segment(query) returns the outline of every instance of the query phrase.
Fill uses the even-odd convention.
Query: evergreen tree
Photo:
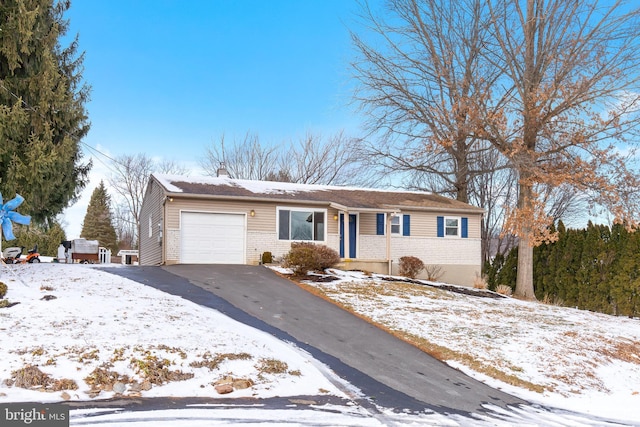
[[[54,222],[47,230],[39,225],[24,226],[15,230],[16,240],[8,243],[9,246],[25,247],[25,253],[36,245],[38,246],[38,252],[43,256],[57,256],[57,250],[61,242],[66,240],[66,234],[58,222]]]
[[[499,270],[496,275],[496,282],[495,287],[501,285],[505,285],[514,288],[516,283],[517,271],[518,249],[516,246],[508,254],[504,260],[503,264]]]
[[[62,16],[70,7],[70,0],[3,0],[0,5],[0,190],[5,197],[11,197],[17,192],[25,198],[22,213],[31,215],[33,222],[47,225],[53,223],[55,216],[76,199],[87,181],[90,164],[81,162],[80,140],[88,133],[89,126],[84,105],[88,99],[89,88],[83,83],[81,74],[83,55],[78,53],[77,37],[66,47],[60,46],[59,39],[67,33],[68,23]]]
[[[615,267],[615,271],[610,282],[610,298],[611,312],[616,315],[639,316],[640,310],[640,235],[637,231],[633,233],[629,233],[621,226],[619,226],[620,233],[623,238],[620,246],[618,260]]]
[[[567,240],[567,232],[563,222],[559,221],[557,226],[551,231],[556,231],[558,235],[558,239],[555,243],[547,244],[548,250],[546,254],[538,254],[537,257],[547,256],[547,268],[537,281],[536,288],[536,294],[538,298],[543,298],[546,296],[553,300],[557,300],[559,292],[559,284],[557,276],[558,272],[563,268],[562,257]]]
[[[554,267],[552,254],[557,245],[548,242],[542,244],[534,249],[533,269],[534,271],[534,287],[537,299],[544,298],[545,295],[549,294],[548,283],[547,278],[554,273],[551,272]],[[549,228],[549,232],[554,235],[557,232],[554,223]]]
[[[102,180],[99,185],[92,194],[83,223],[82,229],[80,237],[90,240],[98,240],[101,246],[105,247],[115,253],[118,248],[117,243],[117,239],[110,208],[110,197],[107,192]]]

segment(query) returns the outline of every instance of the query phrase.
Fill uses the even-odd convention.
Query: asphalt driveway
[[[469,377],[357,317],[283,279],[265,267],[236,265],[175,265],[163,267],[106,268],[109,272],[121,275],[222,312],[237,320],[268,332],[280,339],[292,342],[309,352],[343,378],[363,391],[371,400],[387,407],[415,410],[430,409],[440,413],[487,413],[484,403],[504,407],[522,404],[526,402],[488,386]]]

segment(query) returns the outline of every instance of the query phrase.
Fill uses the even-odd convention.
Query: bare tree
[[[205,157],[201,163],[202,168],[211,176],[216,176],[220,165],[224,163],[230,176],[237,179],[264,180],[269,176],[275,176],[283,169],[281,147],[275,146],[268,146],[261,144],[257,135],[247,133],[242,140],[233,140],[230,144],[222,134],[219,143],[206,148]]]
[[[471,157],[480,157],[486,148],[474,135],[478,100],[484,100],[499,70],[480,55],[489,35],[490,26],[488,9],[484,0],[388,0],[385,17],[378,17],[365,1],[362,5],[362,19],[368,30],[363,38],[352,31],[352,39],[359,58],[352,64],[358,84],[354,99],[368,115],[369,142],[362,146],[369,157],[388,170],[407,174],[412,184],[428,184],[429,190],[452,195],[460,201],[469,202],[468,186],[473,177],[490,171],[475,168],[483,163],[470,163]]]
[[[325,139],[317,134],[308,133],[296,143],[290,145],[288,171],[294,182],[312,184],[356,185],[365,186],[374,185],[377,179],[372,169],[364,166],[358,147],[362,140],[348,137],[342,131]]]
[[[502,71],[502,77],[492,88],[492,97],[478,100],[477,110],[485,114],[479,122],[478,136],[487,139],[507,158],[518,174],[518,206],[509,213],[508,229],[519,236],[518,271],[515,295],[534,300],[533,275],[533,246],[554,237],[548,234],[550,220],[544,200],[538,190],[540,186],[555,187],[566,185],[591,196],[592,202],[605,206],[620,220],[635,225],[638,211],[638,178],[628,167],[616,144],[622,144],[637,136],[639,96],[640,30],[638,23],[640,11],[618,0],[605,5],[584,0],[528,0],[524,1],[494,0],[489,2],[494,37],[488,40],[484,55]]]
[[[474,176],[469,185],[470,203],[485,208],[481,230],[482,242],[482,262],[490,262],[493,257],[499,254],[503,255],[513,248],[517,241],[514,235],[502,233],[506,218],[504,212],[510,207],[515,206],[517,195],[517,180],[514,171],[509,167],[508,162],[496,149],[492,149],[487,142],[482,142],[486,149],[481,156],[476,156],[471,159],[471,163],[478,163],[474,167],[479,170],[494,171]]]
[[[134,247],[137,243],[140,210],[150,175],[157,171],[169,174],[185,174],[187,169],[172,161],[157,161],[145,154],[140,153],[135,155],[120,155],[112,161],[113,172],[108,181],[115,194],[114,204],[116,229],[119,234],[119,238],[128,243],[130,247]]]
[[[488,261],[493,254],[492,245],[500,251],[508,251],[515,241],[514,236],[502,235],[505,209],[515,204],[515,179],[508,160],[489,143],[477,137],[475,130],[480,113],[478,109],[491,93],[491,87],[500,78],[501,70],[481,54],[491,36],[490,10],[484,0],[391,0],[386,2],[385,15],[378,17],[367,2],[362,3],[362,18],[367,30],[362,36],[351,33],[359,58],[352,64],[358,84],[354,99],[367,114],[369,134],[361,148],[364,158],[368,158],[374,167],[383,169],[390,182],[401,182],[403,187],[434,192],[484,207],[486,211],[482,228],[482,259]]]
[[[326,139],[318,134],[308,133],[302,138],[294,142],[272,145],[262,144],[257,135],[247,134],[243,141],[236,141],[226,146],[224,135],[220,140],[220,144],[207,148],[205,160],[200,164],[210,176],[216,176],[220,164],[224,163],[231,177],[241,179],[283,181],[312,184],[333,184],[372,185],[377,178],[370,168],[364,168],[358,147],[360,140],[348,137],[342,131]]]

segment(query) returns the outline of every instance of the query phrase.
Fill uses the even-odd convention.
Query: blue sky
[[[248,131],[258,134],[263,142],[276,143],[303,135],[307,130],[329,133],[342,129],[357,130],[358,122],[349,106],[349,62],[352,51],[347,27],[354,21],[355,2],[342,0],[191,0],[99,1],[75,0],[66,16],[71,21],[70,34],[79,34],[80,48],[86,52],[84,78],[92,87],[92,97],[88,107],[92,128],[85,142],[93,146],[104,146],[113,154],[145,152],[178,160],[193,161],[203,153],[205,148],[222,135],[241,137]]]
[[[227,139],[242,138],[248,131],[257,134],[263,143],[276,144],[301,137],[308,131],[329,135],[343,129],[351,136],[357,133],[361,121],[349,106],[351,85],[349,63],[353,53],[348,32],[356,21],[357,3],[353,0],[113,0],[106,1],[74,0],[65,17],[70,20],[69,36],[79,35],[79,48],[86,53],[83,76],[92,89],[91,101],[87,105],[91,126],[90,132],[83,142],[111,156],[140,153],[196,166],[207,147],[218,141],[223,133]],[[109,172],[106,159],[95,158],[91,185],[84,191],[80,201],[66,211],[64,217],[68,238],[78,237],[91,192]],[[84,147],[86,157],[93,153]]]

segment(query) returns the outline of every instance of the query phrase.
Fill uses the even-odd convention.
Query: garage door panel
[[[245,240],[246,233],[245,226],[245,216],[241,214],[230,214],[183,212],[181,216],[181,263],[207,263],[230,264],[244,264]]]

